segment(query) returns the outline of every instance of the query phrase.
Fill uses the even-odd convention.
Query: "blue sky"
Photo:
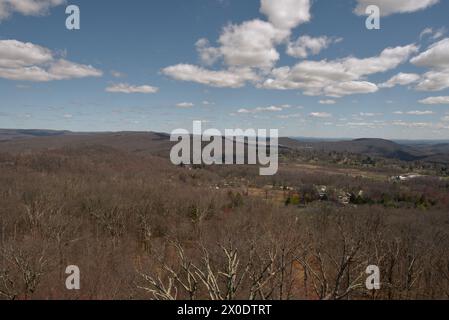
[[[278,128],[282,136],[337,137],[373,137],[395,139],[449,139],[449,2],[434,0],[340,0],[244,0],[134,0],[126,1],[0,0],[0,128],[38,128],[80,131],[171,131],[177,128],[191,128],[193,120],[204,120],[204,128]],[[365,26],[366,17],[362,11],[369,4],[378,4],[382,13],[380,30],[368,30]],[[81,29],[69,31],[65,26],[65,7],[70,4],[78,5],[81,11]]]

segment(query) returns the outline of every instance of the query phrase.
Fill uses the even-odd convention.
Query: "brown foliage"
[[[350,177],[318,176],[301,172],[266,179],[257,177],[257,169],[244,167],[182,168],[173,166],[165,159],[117,151],[104,147],[81,147],[12,156],[4,154],[0,158],[0,297],[9,299],[231,299],[449,299],[449,272],[448,235],[447,186],[441,182],[410,184],[400,187],[387,182],[371,182]],[[382,205],[336,206],[329,203],[316,201],[305,207],[286,206],[244,193],[249,184],[255,186],[267,184],[292,185],[312,191],[310,186],[327,184],[335,188],[360,187],[374,199],[379,192],[418,193],[438,202],[426,210],[412,206],[388,208]],[[371,292],[365,288],[366,266],[376,263],[381,269],[382,290]],[[81,291],[65,290],[65,268],[73,263],[81,268]],[[240,181],[238,186],[222,187],[224,181]]]

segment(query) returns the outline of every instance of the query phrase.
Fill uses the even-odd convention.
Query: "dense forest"
[[[52,150],[0,154],[0,296],[4,299],[320,299],[448,299],[449,292],[449,181],[441,176],[421,176],[401,182],[391,177],[394,170],[335,164],[321,167],[285,156],[278,175],[271,177],[260,177],[256,166],[173,166],[167,158],[146,154],[138,154],[105,146],[58,147]],[[380,266],[381,274],[381,290],[370,291],[365,287],[366,269],[370,265]],[[81,290],[69,291],[65,286],[67,265],[77,265],[81,273]]]

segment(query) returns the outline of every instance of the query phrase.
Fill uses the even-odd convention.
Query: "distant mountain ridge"
[[[0,129],[0,151],[11,152],[21,152],[34,150],[59,148],[69,146],[101,145],[127,151],[160,154],[167,153],[173,144],[170,140],[170,135],[165,133],[145,132],[100,132],[96,133],[33,129],[29,130],[17,129]],[[415,161],[419,160],[437,163],[449,163],[449,143],[414,143],[406,144],[383,139],[369,138],[336,141],[330,140],[318,140],[309,139],[305,140],[290,138],[279,138],[280,149],[289,149],[302,150],[306,149],[327,152],[362,154],[375,157],[380,157],[405,161]]]
[[[338,141],[311,141],[307,142],[297,141],[297,147],[302,148],[306,147],[310,149],[328,152],[345,152],[357,154],[362,154],[375,157],[380,157],[392,159],[398,159],[404,161],[415,161],[420,160],[425,161],[445,163],[449,163],[449,143],[445,143],[433,144],[429,143],[413,144],[402,144],[389,140],[373,138],[361,138],[361,139]],[[295,147],[295,143],[290,143],[290,147]]]
[[[3,140],[21,139],[28,138],[36,137],[51,136],[55,136],[67,134],[71,133],[68,131],[47,130],[33,129],[0,129],[0,141]]]
[[[393,141],[382,139],[369,139],[365,138],[363,139],[358,139],[350,141],[319,143],[318,148],[328,152],[328,150],[339,152],[347,152],[359,154],[365,154],[375,156],[379,156],[387,158],[393,158],[408,161],[421,160],[427,156],[420,150],[406,145],[401,145]]]

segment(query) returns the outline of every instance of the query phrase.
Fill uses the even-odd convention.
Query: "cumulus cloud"
[[[347,58],[343,60],[344,66],[349,70],[360,76],[383,72],[394,69],[404,62],[408,61],[409,57],[413,54],[417,52],[419,48],[414,44],[410,44],[410,45],[384,49],[379,56],[372,57],[363,59],[353,58]]]
[[[336,101],[334,100],[329,99],[327,100],[320,100],[319,103],[325,105],[331,105],[336,104]]]
[[[449,96],[437,96],[435,97],[429,97],[419,101],[421,104],[432,105],[449,104]]]
[[[408,73],[399,73],[390,79],[386,82],[379,85],[379,87],[384,88],[392,88],[398,85],[405,86],[405,85],[409,85],[416,82],[421,78],[418,74]]]
[[[433,40],[436,40],[442,37],[446,34],[447,30],[446,27],[443,27],[439,29],[435,31],[436,32],[432,35],[431,39]]]
[[[135,93],[150,94],[155,93],[159,91],[159,89],[155,87],[147,85],[135,86],[125,83],[118,83],[120,84],[115,84],[111,85],[106,88],[106,91],[112,93],[120,93],[131,94]]]
[[[218,41],[219,46],[215,47],[211,46],[209,40],[203,38],[198,40],[196,45],[201,61],[207,65],[211,65],[222,58],[228,66],[239,66],[259,68],[271,68],[279,60],[280,56],[276,48],[280,43],[287,41],[292,29],[300,24],[310,20],[310,0],[261,0],[261,12],[267,16],[269,21],[265,21],[257,19],[246,21],[240,24],[230,24],[224,27]],[[313,45],[312,50],[316,50],[316,45]]]
[[[328,96],[335,97],[341,97],[349,95],[358,94],[374,93],[378,91],[378,87],[374,84],[366,81],[347,81],[349,82],[336,83],[332,84],[324,89],[324,94]]]
[[[202,63],[209,66],[222,59],[228,67],[228,70],[215,71],[206,69],[192,65],[179,65],[170,67],[163,70],[165,74],[176,79],[180,77],[184,78],[184,81],[192,81],[216,87],[230,87],[235,88],[242,87],[247,80],[253,81],[257,78],[256,73],[251,69],[258,69],[269,70],[279,60],[280,56],[276,48],[277,45],[288,38],[289,32],[275,28],[271,23],[256,19],[245,22],[239,25],[231,24],[225,27],[218,41],[219,47],[212,47],[207,39],[201,39],[197,41],[196,47]],[[200,74],[192,79],[187,75],[192,70],[200,71]]]
[[[355,127],[364,127],[372,129],[376,129],[380,128],[385,127],[385,123],[375,122],[348,122],[344,125],[346,126]]]
[[[427,110],[423,111],[419,110],[413,110],[415,111],[411,111],[405,112],[405,114],[410,115],[415,115],[419,116],[426,115],[433,115],[434,113],[433,111]]]
[[[421,39],[428,35],[434,34],[433,33],[433,29],[429,27],[428,27],[424,29],[420,34],[419,38]]]
[[[363,80],[365,76],[394,69],[408,60],[410,56],[418,50],[417,46],[413,44],[401,47],[389,48],[382,51],[380,55],[373,57],[362,59],[351,57],[329,61],[328,60],[314,61],[304,61],[299,63],[292,67],[283,67],[274,69],[268,79],[263,83],[262,87],[270,89],[278,89],[282,90],[293,89],[298,89],[303,90],[306,95],[325,95],[333,97],[341,97],[346,95],[362,93],[372,93],[379,90],[376,84]]]
[[[333,43],[341,40],[324,36],[315,38],[308,36],[299,37],[295,42],[289,42],[292,29],[311,20],[310,12],[311,0],[262,0],[260,11],[268,17],[268,21],[256,19],[236,24],[230,24],[225,27],[215,45],[203,38],[197,41],[196,48],[203,64],[211,66],[220,61],[225,67],[221,69],[211,67],[207,68],[190,64],[180,64],[163,68],[162,73],[176,80],[194,82],[214,87],[240,88],[249,82],[259,88],[283,90],[300,90],[306,95],[323,95],[336,98],[354,94],[374,93],[380,89],[366,78],[370,75],[392,70],[408,60],[411,55],[418,52],[418,47],[414,44],[385,49],[377,56],[362,59],[351,56],[337,60],[303,61],[293,66],[275,67],[280,58],[277,46],[286,45],[288,54],[295,57],[305,58],[318,53]]]
[[[210,43],[208,39],[203,38],[196,41],[196,48],[202,63],[209,66],[219,61],[223,62],[226,67],[224,70],[212,70],[189,64],[179,64],[162,69],[162,73],[177,80],[196,82],[215,87],[223,87],[238,88],[244,86],[247,81],[256,82],[259,78],[259,74],[265,74],[271,70],[280,58],[277,46],[288,41],[293,28],[310,20],[310,0],[261,0],[261,12],[267,16],[269,21],[255,19],[236,24],[229,24],[224,27],[215,46]]]
[[[410,13],[426,9],[438,3],[440,1],[438,0],[382,0],[357,0],[357,5],[355,9],[355,13],[359,15],[366,15],[366,8],[371,5],[377,5],[380,9],[382,16],[388,16],[393,14],[404,13]]]
[[[219,49],[227,65],[234,66],[256,67],[263,68],[270,68],[279,60],[280,56],[275,46],[285,40],[290,34],[284,30],[278,29],[268,22],[256,19],[242,23],[241,25],[228,25],[224,30],[219,40],[221,46]]]
[[[23,15],[32,16],[38,16],[47,14],[50,8],[58,6],[64,4],[66,0],[0,0],[0,21],[10,17],[14,13],[18,13]]]
[[[396,126],[412,128],[429,128],[434,127],[434,124],[430,122],[406,122],[402,120],[397,120],[399,121],[395,121],[391,122],[391,125]]]
[[[440,91],[449,88],[449,69],[439,71],[437,70],[430,71],[423,74],[420,82],[417,84],[416,89],[420,91]]]
[[[41,46],[30,43],[25,43],[15,40],[0,40],[0,67],[10,68],[25,67],[25,66],[42,64],[49,62],[53,60],[53,56],[52,52],[48,49]]]
[[[381,116],[384,114],[380,113],[372,113],[360,112],[359,115],[361,117],[372,117]]]
[[[313,112],[309,114],[310,117],[319,118],[331,118],[332,116],[332,114],[324,112]]]
[[[179,108],[191,108],[195,105],[193,103],[187,102],[180,102],[182,103],[178,103],[176,106]]]
[[[211,47],[210,43],[208,39],[202,38],[197,41],[195,45],[198,53],[202,62],[207,65],[211,65],[215,63],[222,55],[219,48],[217,48]]]
[[[246,68],[242,68],[219,71],[210,70],[193,65],[187,64],[179,64],[162,69],[162,73],[177,80],[184,81],[194,82],[214,87],[220,87],[237,88],[242,87],[249,81],[254,81],[258,80],[258,76],[250,69]]]
[[[89,65],[84,65],[75,63],[62,59],[61,59],[51,64],[48,70],[50,74],[54,76],[58,80],[76,78],[92,77],[101,76],[102,72]]]
[[[242,114],[254,113],[269,112],[280,112],[291,107],[290,105],[283,105],[279,106],[273,106],[263,107],[259,107],[252,109],[245,109],[247,108],[240,109],[236,112]]]
[[[412,63],[418,66],[424,67],[437,68],[449,68],[449,38],[446,38],[436,43],[431,45],[428,49],[412,59],[411,60]]]
[[[420,110],[416,110],[412,111],[397,111],[393,112],[393,114],[400,115],[415,115],[419,116],[426,115],[433,115],[434,113],[433,111],[429,110],[422,111]]]
[[[430,68],[430,71],[423,74],[421,80],[416,86],[417,90],[424,91],[438,91],[449,88],[449,38],[446,38],[436,43],[431,45],[428,49],[412,59],[410,62],[417,66]]]
[[[434,31],[434,29],[429,27],[426,27],[420,34],[420,39],[422,39],[425,37],[430,37],[431,40],[436,40],[444,36],[444,35],[447,31],[448,30],[444,27],[442,27]]]
[[[286,53],[291,56],[297,58],[306,58],[310,55],[315,55],[319,54],[322,50],[327,48],[333,43],[339,42],[342,40],[341,38],[335,39],[325,36],[317,37],[311,37],[306,35],[298,38],[296,41],[288,43]]]
[[[127,76],[123,73],[115,70],[111,70],[110,73],[114,78],[121,78]]]
[[[310,11],[311,5],[311,0],[261,0],[261,7],[260,11],[268,17],[268,19],[276,28],[289,30],[294,28],[301,24],[305,23],[310,21],[311,17]]]
[[[11,80],[24,81],[30,81],[41,82],[59,80],[64,80],[76,78],[93,77],[98,77],[102,75],[101,71],[96,69],[92,66],[79,64],[63,59],[58,59],[52,51],[44,47],[35,44],[22,42],[15,40],[0,40],[0,78]]]
[[[285,120],[295,118],[301,118],[302,116],[302,114],[298,113],[293,113],[295,114],[279,115],[277,117],[278,119],[282,119]]]
[[[197,41],[196,46],[201,59],[203,63],[210,65],[222,58],[228,66],[240,66],[260,68],[271,68],[279,60],[280,56],[276,48],[277,45],[287,41],[291,33],[291,30],[300,24],[310,20],[310,0],[261,0],[261,12],[267,16],[269,21],[265,21],[257,19],[246,21],[240,24],[230,24],[224,27],[218,41],[219,46],[215,47],[211,46],[208,40],[203,38]],[[314,46],[310,49],[316,50],[316,45],[310,44]],[[295,45],[292,44],[292,51]]]

